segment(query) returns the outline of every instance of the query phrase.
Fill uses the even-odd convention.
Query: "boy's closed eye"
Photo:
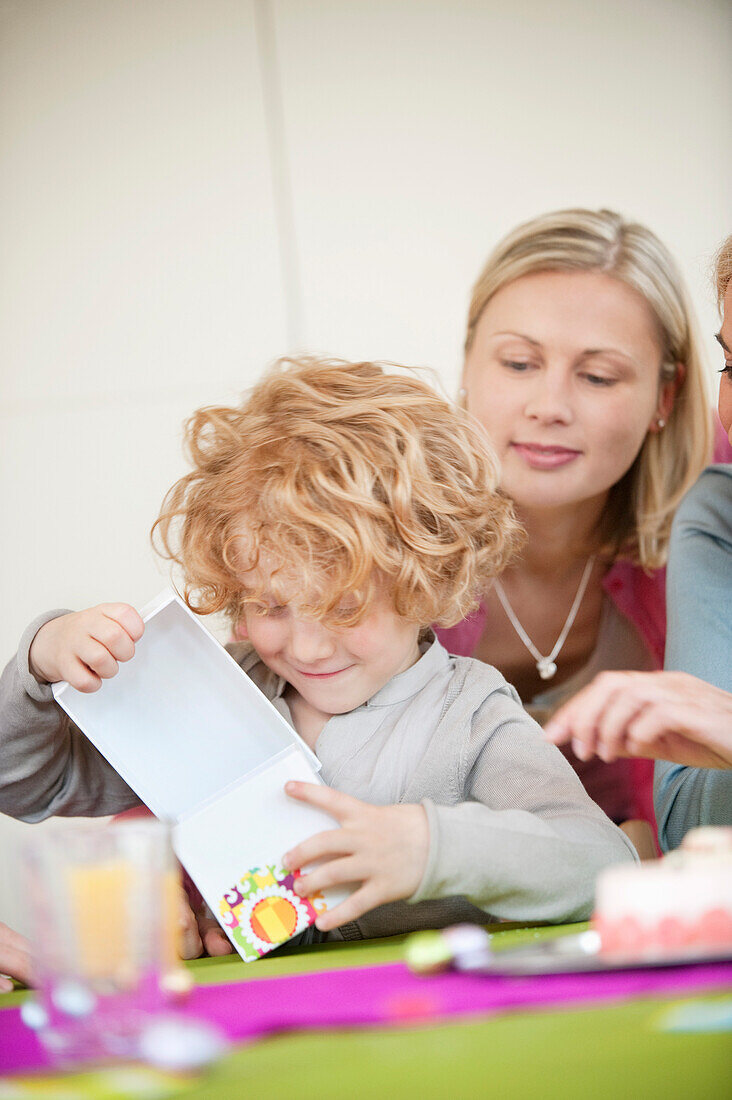
[[[287,610],[286,605],[263,603],[255,603],[248,605],[254,614],[261,617],[276,617],[281,615]]]

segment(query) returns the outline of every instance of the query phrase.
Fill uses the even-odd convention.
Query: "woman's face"
[[[718,338],[724,352],[725,364],[720,381],[718,407],[720,418],[732,445],[732,281],[727,288],[723,305],[723,323]]]
[[[476,327],[473,344],[466,358],[463,380],[469,410],[484,424],[496,448],[502,465],[502,486],[520,508],[551,508],[602,500],[632,465],[649,430],[658,430],[657,418],[668,416],[673,399],[674,384],[659,385],[662,350],[654,319],[643,297],[620,281],[599,272],[548,272],[524,276],[501,288],[488,303]]]

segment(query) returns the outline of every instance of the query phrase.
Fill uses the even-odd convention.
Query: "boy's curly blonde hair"
[[[186,449],[194,468],[168,492],[152,533],[160,542],[163,555],[183,567],[187,605],[199,614],[225,611],[236,624],[246,605],[263,599],[263,584],[243,576],[264,559],[274,569],[268,582],[276,592],[278,576],[302,593],[301,612],[349,626],[364,616],[379,585],[385,584],[398,614],[415,623],[451,626],[466,616],[524,539],[511,505],[498,488],[498,465],[481,426],[414,375],[388,372],[378,363],[306,358],[277,361],[238,407],[208,407],[196,411],[186,424]]]

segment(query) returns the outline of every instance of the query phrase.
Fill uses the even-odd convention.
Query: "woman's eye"
[[[725,374],[732,381],[732,361],[729,362],[725,360],[724,366],[720,371],[721,374]]]
[[[599,387],[609,387],[614,385],[617,381],[614,377],[604,376],[590,372],[585,372],[583,376],[591,385]]]
[[[510,370],[521,372],[528,371],[532,366],[531,362],[527,361],[507,359],[501,359],[500,361],[502,366]]]

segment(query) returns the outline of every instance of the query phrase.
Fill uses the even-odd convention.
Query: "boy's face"
[[[283,604],[266,598],[260,603],[246,606],[239,633],[245,633],[264,663],[287,682],[309,707],[326,721],[334,715],[350,712],[365,703],[396,675],[410,667],[419,658],[418,637],[420,628],[397,614],[387,596],[379,594],[362,620],[355,626],[335,627],[299,615],[293,584],[293,599]]]

